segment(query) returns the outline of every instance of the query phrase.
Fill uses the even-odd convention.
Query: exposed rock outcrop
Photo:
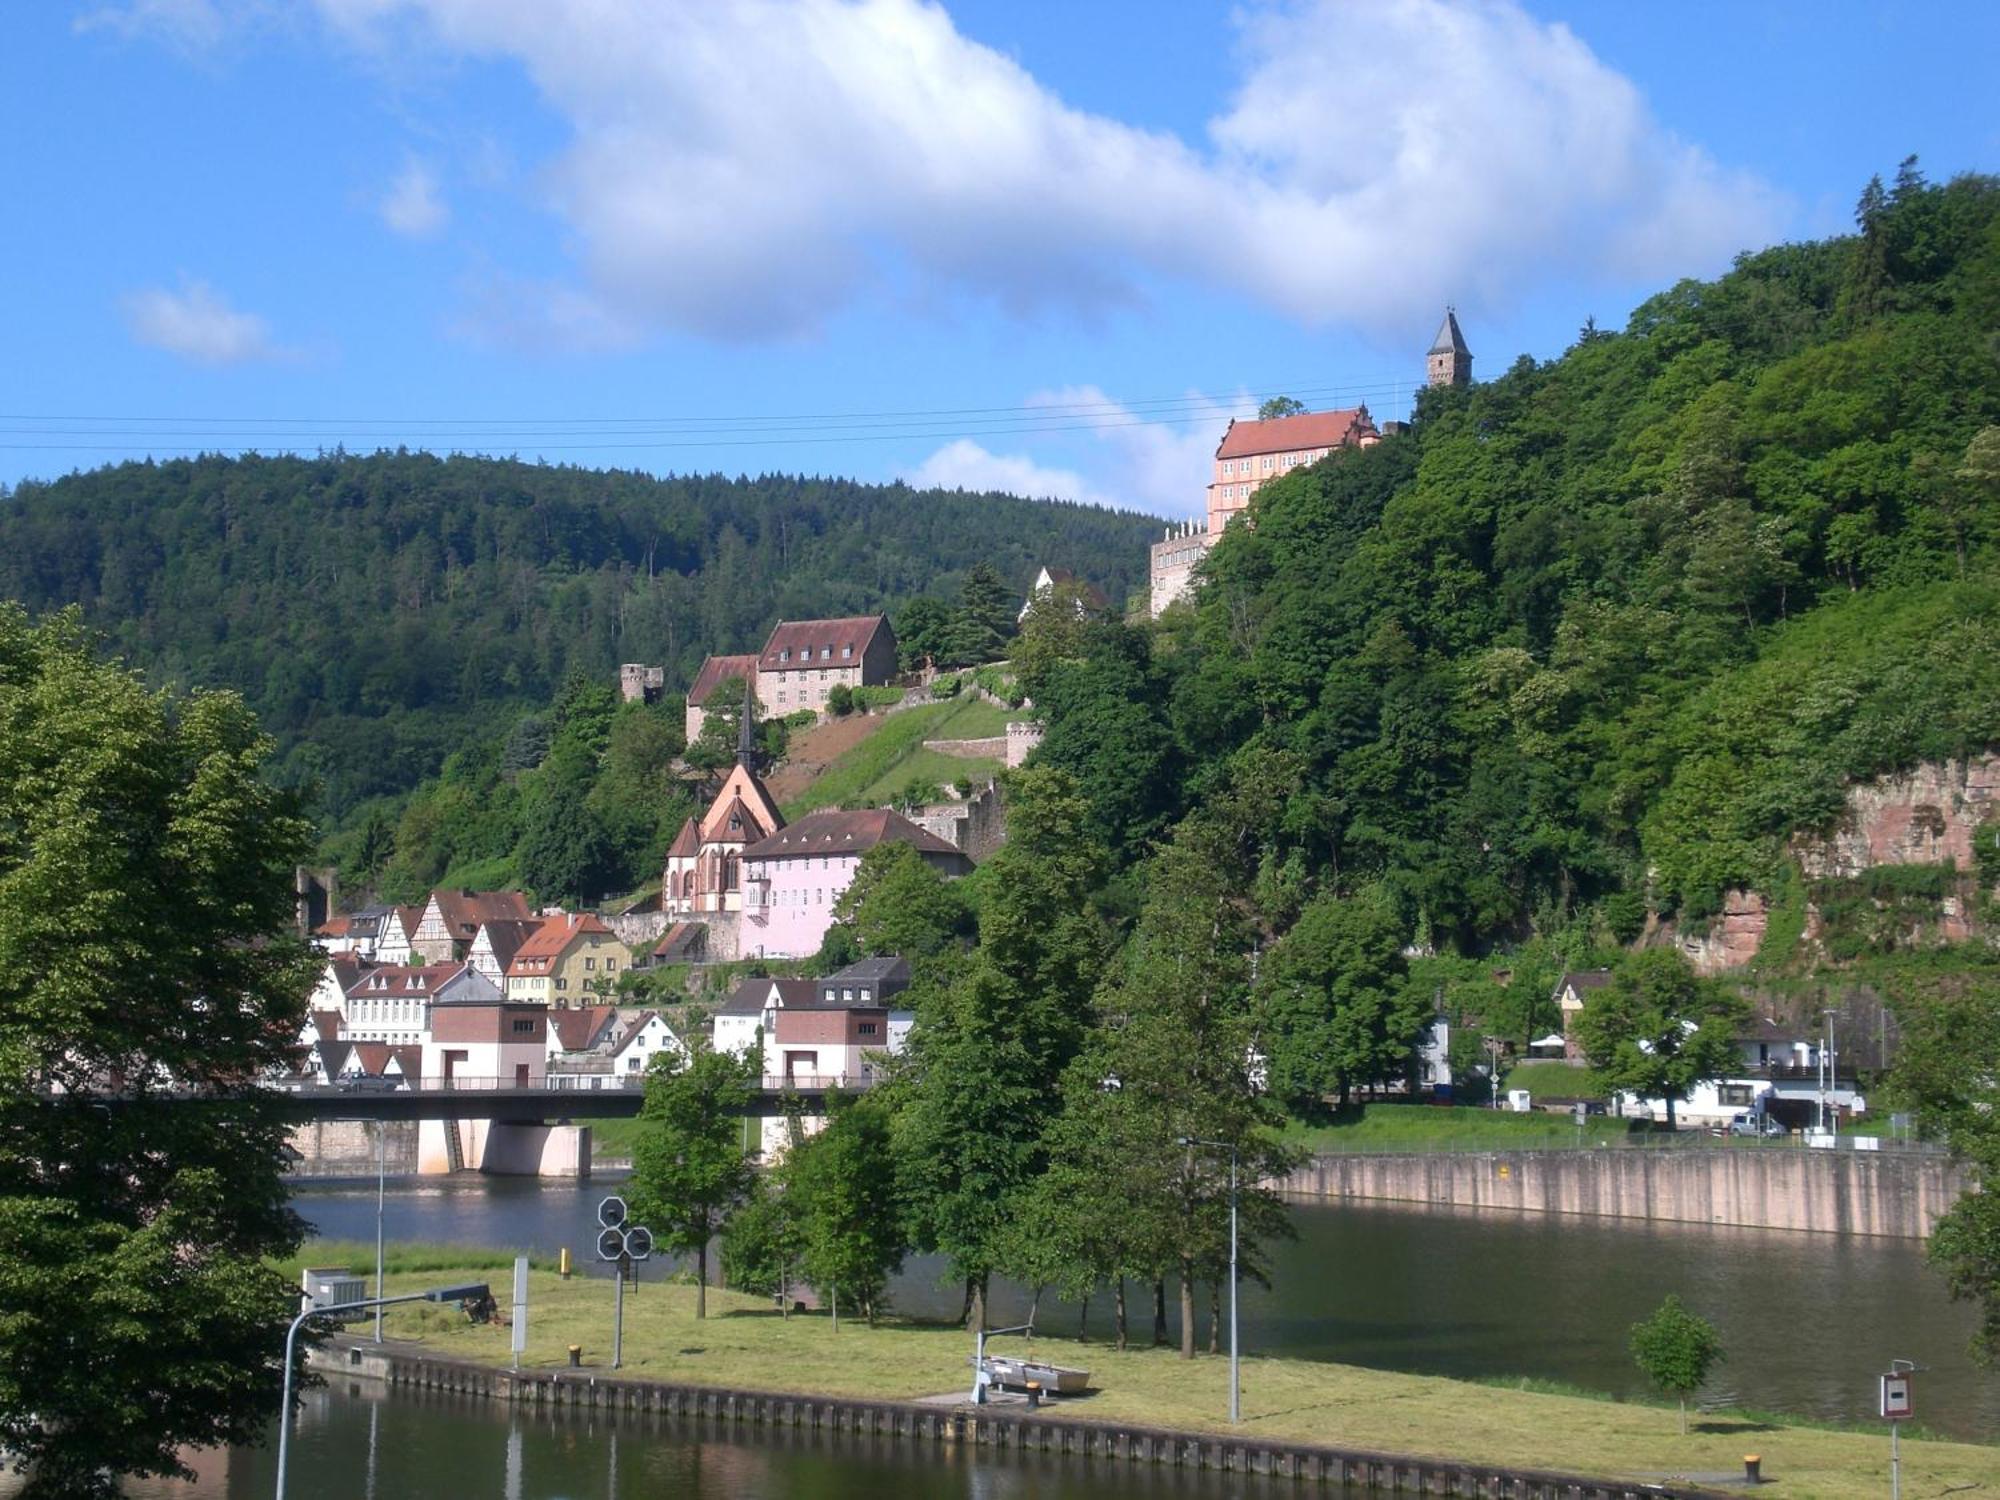
[[[1711,976],[1743,969],[1755,958],[1768,926],[1768,914],[1764,897],[1756,891],[1731,889],[1724,893],[1722,912],[1705,931],[1676,936],[1675,941],[1697,974]]]
[[[1970,760],[1929,763],[1849,789],[1845,811],[1830,833],[1796,835],[1791,846],[1807,879],[1850,878],[1881,865],[1940,864],[1950,860],[1967,873],[1974,868],[1974,839],[1982,822],[2000,812],[2000,756],[1990,752]]]

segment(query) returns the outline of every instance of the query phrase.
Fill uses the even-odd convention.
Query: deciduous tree
[[[754,1174],[742,1146],[740,1117],[750,1098],[756,1061],[702,1048],[689,1055],[676,1048],[658,1052],[648,1067],[638,1135],[634,1144],[631,1200],[635,1218],[651,1226],[662,1245],[697,1257],[697,1317],[704,1317],[708,1245],[750,1193]]]
[[[1676,1103],[1687,1098],[1697,1084],[1723,1076],[1737,1063],[1736,1036],[1747,1015],[1743,1001],[1716,983],[1698,978],[1676,949],[1664,948],[1633,954],[1618,968],[1611,983],[1593,993],[1575,1022],[1576,1037],[1604,1087],[1666,1102],[1668,1128],[1676,1126]]]
[[[260,779],[272,747],[234,694],[151,694],[133,672],[97,661],[73,614],[34,627],[16,607],[0,604],[0,1454],[26,1472],[32,1496],[110,1496],[120,1476],[186,1473],[182,1449],[257,1441],[278,1401],[284,1334],[297,1294],[267,1263],[298,1246],[304,1227],[285,1201],[286,1125],[274,1100],[252,1086],[288,1066],[318,964],[290,933],[292,871],[309,835],[290,801]],[[202,1104],[163,1098],[179,1086],[214,1091]]]
[[[1655,1312],[1632,1327],[1629,1343],[1637,1365],[1656,1386],[1678,1399],[1681,1433],[1687,1433],[1686,1401],[1704,1382],[1715,1366],[1726,1358],[1720,1336],[1712,1324],[1685,1309],[1677,1295],[1669,1295]]]

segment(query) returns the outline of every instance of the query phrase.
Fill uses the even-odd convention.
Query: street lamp
[[[1833,1037],[1834,1033],[1833,1022],[1838,1010],[1826,1007],[1821,1013],[1825,1020],[1825,1044],[1822,1050],[1821,1063],[1825,1081],[1821,1094],[1821,1130],[1837,1133],[1837,1108],[1833,1097],[1837,1089]]]
[[[1183,1136],[1178,1139],[1178,1144],[1188,1148],[1203,1146],[1228,1151],[1230,1160],[1230,1406],[1229,1419],[1232,1424],[1240,1423],[1240,1380],[1238,1294],[1238,1174],[1239,1150],[1234,1143]]]
[[[282,1391],[275,1500],[284,1500],[287,1479],[288,1443],[296,1334],[305,1321],[313,1317],[380,1308],[390,1305],[419,1301],[442,1303],[482,1300],[490,1295],[489,1285],[482,1283],[437,1288],[422,1292],[366,1299],[324,1307],[308,1307],[292,1320],[286,1337]]]

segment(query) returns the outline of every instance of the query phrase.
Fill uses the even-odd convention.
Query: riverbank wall
[[[288,1174],[297,1178],[374,1178],[381,1169],[390,1177],[415,1175],[420,1165],[417,1122],[389,1122],[379,1125],[358,1121],[310,1121],[292,1128],[288,1143],[298,1155]],[[378,1147],[378,1129],[384,1137]]]
[[[1852,1152],[1746,1147],[1738,1149],[1600,1149],[1409,1154],[1331,1154],[1317,1156],[1273,1186],[1290,1195],[1311,1199],[1400,1202],[1853,1235],[1928,1238],[1937,1219],[1972,1185],[1968,1170],[1939,1154],[1908,1152]]]
[[[994,1408],[906,1401],[857,1399],[683,1385],[580,1370],[520,1370],[446,1359],[414,1346],[337,1336],[309,1354],[311,1365],[328,1379],[367,1379],[406,1389],[433,1391],[539,1407],[651,1414],[742,1426],[786,1427],[885,1438],[934,1447],[987,1448],[1295,1479],[1374,1493],[1545,1500],[1715,1500],[1721,1492],[1672,1484],[1629,1482],[1215,1433],[1164,1429],[1068,1416],[1059,1409]]]

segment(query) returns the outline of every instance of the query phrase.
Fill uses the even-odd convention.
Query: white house
[[[380,965],[361,970],[345,995],[341,1006],[347,1040],[418,1046],[426,1042],[430,1007],[436,1003],[493,1001],[500,998],[498,988],[463,961],[422,965]]]
[[[1830,1069],[1823,1039],[1812,1037],[1805,1026],[1760,1018],[1735,1040],[1741,1064],[1728,1076],[1696,1085],[1687,1100],[1676,1103],[1676,1119],[1695,1125],[1725,1124],[1741,1113],[1765,1115],[1790,1128],[1807,1128],[1818,1123],[1822,1103],[1847,1119],[1866,1114],[1867,1104],[1854,1071],[1835,1051]],[[1664,1121],[1667,1111],[1663,1099],[1643,1099],[1629,1092],[1618,1096],[1619,1112]]]
[[[811,1004],[815,991],[815,982],[807,979],[746,978],[738,981],[713,1016],[711,1042],[716,1051],[740,1056],[760,1046],[760,1033],[768,1032],[770,1019],[778,1009],[788,1004]]]
[[[665,1050],[687,1051],[685,1046],[658,1012],[646,1010],[629,1019],[611,1045],[612,1072],[621,1078],[644,1073],[652,1058]]]

